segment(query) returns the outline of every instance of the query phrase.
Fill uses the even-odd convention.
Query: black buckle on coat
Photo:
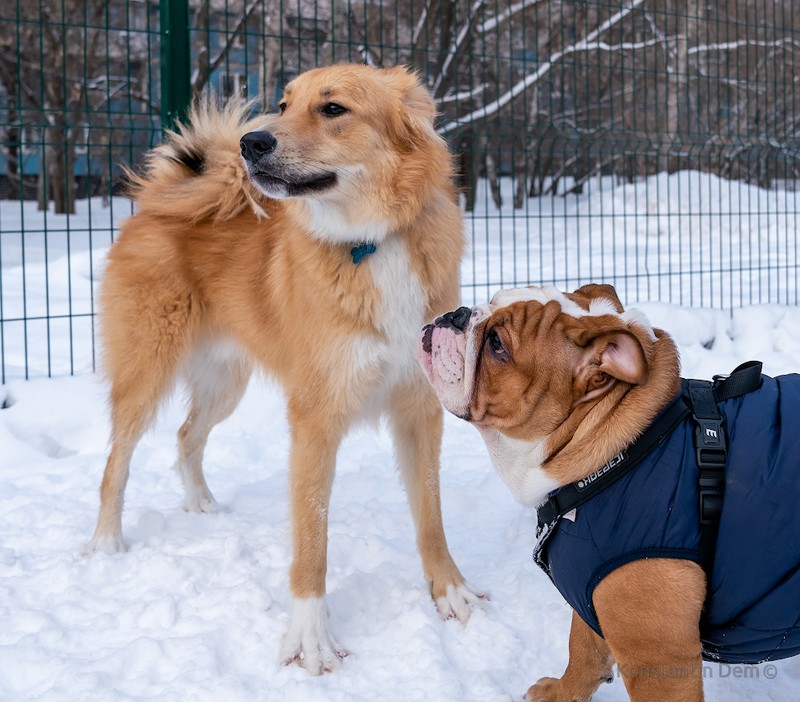
[[[699,502],[700,524],[705,525],[716,524],[721,514],[725,479],[724,475],[727,456],[727,450],[724,431],[721,419],[702,418],[695,416],[695,441],[696,457],[699,470]]]
[[[712,525],[717,523],[720,517],[722,508],[724,484],[724,463],[715,467],[707,467],[700,470],[699,487],[699,509],[701,525]]]
[[[695,430],[695,443],[698,466],[702,468],[707,465],[713,467],[725,463],[727,450],[724,431],[721,419],[702,418],[695,416],[696,425]]]

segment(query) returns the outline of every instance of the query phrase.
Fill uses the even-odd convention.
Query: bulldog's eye
[[[329,117],[335,117],[343,114],[349,111],[347,108],[337,103],[330,102],[322,106],[321,113]]]
[[[284,113],[287,107],[287,103],[283,100],[278,106],[280,114]]]
[[[496,330],[492,329],[487,336],[486,343],[486,347],[490,355],[499,360],[508,360],[509,355],[503,344],[502,340]]]

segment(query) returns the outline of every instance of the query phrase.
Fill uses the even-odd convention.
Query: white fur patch
[[[641,311],[635,308],[630,308],[621,313],[617,312],[612,301],[605,297],[598,297],[591,300],[588,311],[570,299],[563,292],[552,286],[546,285],[502,290],[495,294],[487,308],[491,312],[519,301],[535,301],[545,304],[550,301],[558,301],[563,312],[573,317],[614,315],[621,319],[626,325],[631,324],[637,325],[647,331],[652,340],[656,339],[651,323]]]
[[[536,301],[544,304],[553,300],[559,302],[564,312],[573,316],[580,316],[588,313],[568,298],[563,292],[552,286],[537,286],[516,288],[501,290],[493,296],[490,305],[493,311],[520,301]]]
[[[309,231],[318,239],[334,243],[365,242],[380,243],[386,239],[388,232],[388,224],[380,220],[376,220],[372,222],[362,222],[348,218],[345,210],[341,209],[338,204],[320,199],[305,201],[310,216],[309,221]]]
[[[558,487],[558,482],[544,471],[541,465],[544,458],[545,440],[527,442],[505,436],[497,429],[479,427],[489,451],[491,460],[496,470],[518,501],[524,505],[534,507],[542,503],[547,494]]]
[[[448,585],[444,596],[437,598],[435,604],[438,611],[443,619],[457,618],[462,625],[466,625],[471,615],[472,609],[476,607],[484,609],[488,598],[486,594],[478,592],[466,583],[458,586]]]
[[[373,337],[356,339],[351,345],[351,371],[355,376],[365,371],[378,371],[382,379],[364,409],[364,415],[369,416],[380,412],[385,406],[391,392],[395,386],[421,371],[415,355],[415,349],[419,331],[425,322],[427,300],[417,275],[413,268],[405,242],[398,237],[389,237],[378,245],[375,252],[364,259],[359,265],[367,266],[381,297],[378,327],[382,334],[381,340]]]
[[[200,400],[212,401],[220,394],[219,379],[219,372],[236,366],[249,365],[249,356],[240,344],[230,337],[218,336],[205,338],[193,351],[182,370],[185,375],[190,378],[192,385]]]
[[[348,655],[347,651],[338,645],[332,637],[328,627],[328,616],[325,597],[317,598],[294,598],[293,603],[290,624],[281,646],[281,659],[284,665],[295,662],[307,669],[310,674],[319,675],[324,672],[330,672],[338,668],[340,660]]]
[[[320,240],[336,243],[363,242],[379,243],[384,241],[389,233],[389,224],[380,217],[369,221],[361,211],[351,216],[352,204],[364,199],[364,182],[368,176],[363,166],[352,165],[334,167],[338,180],[336,187],[313,197],[302,198],[301,204],[307,208],[310,232]]]

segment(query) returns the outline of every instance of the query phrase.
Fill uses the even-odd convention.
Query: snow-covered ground
[[[24,345],[8,322],[4,331],[7,382],[0,393],[0,479],[0,700],[95,701],[104,700],[295,701],[516,701],[539,676],[560,675],[567,660],[569,607],[530,559],[536,515],[517,504],[491,468],[481,438],[468,424],[447,416],[442,459],[442,497],[446,532],[452,553],[470,583],[492,595],[486,611],[475,611],[468,625],[440,621],[423,581],[411,520],[394,462],[390,438],[383,427],[358,429],[341,446],[330,514],[329,601],[333,633],[352,653],[337,673],[313,679],[296,666],[281,667],[278,650],[289,614],[288,567],[291,555],[287,497],[288,434],[281,391],[267,380],[254,380],[235,414],[212,433],[206,456],[208,482],[223,508],[217,516],[184,513],[180,480],[174,471],[175,433],[184,416],[180,395],[171,400],[134,455],[123,522],[129,552],[83,558],[79,552],[93,531],[108,433],[104,380],[91,372],[90,322],[78,320],[29,326]],[[728,311],[645,301],[648,295],[619,286],[656,324],[672,332],[680,345],[685,375],[707,378],[754,357],[764,361],[766,373],[775,374],[800,370],[800,308],[767,304]],[[0,203],[2,318],[24,299],[28,316],[56,309],[76,312],[90,309],[92,275],[98,273],[114,221],[95,202],[70,236],[26,234],[24,282],[21,248],[6,233],[21,230],[20,203]],[[708,700],[789,702],[800,699],[800,658],[756,667],[705,666]],[[465,262],[465,282],[480,278],[475,297],[485,299],[509,247],[479,250],[483,235],[475,235],[476,264]],[[565,232],[584,259],[608,232],[598,222],[599,231]],[[769,235],[798,218],[798,208],[786,201],[787,212],[772,208],[764,220]],[[602,686],[595,699],[606,702],[627,700],[621,680]],[[79,376],[23,380],[25,358],[37,373],[78,371]],[[501,219],[474,219],[489,230],[489,243],[501,240]],[[636,193],[623,189],[606,191],[602,201],[623,203]],[[594,262],[595,280],[609,279],[600,257]],[[72,332],[72,357],[59,349]],[[127,203],[116,201],[114,214],[127,215]],[[560,242],[548,258],[558,266]],[[43,290],[44,271],[50,275],[50,288]],[[72,265],[64,258],[68,239]],[[34,215],[25,208],[26,226]]]

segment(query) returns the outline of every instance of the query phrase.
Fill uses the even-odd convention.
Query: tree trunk
[[[67,137],[67,130],[62,124],[50,129],[50,157],[47,164],[50,194],[54,203],[54,210],[56,214],[75,214],[74,151]]]
[[[20,156],[20,130],[16,125],[17,113],[13,102],[9,101],[8,117],[9,125],[6,130],[8,160],[7,169],[8,195],[12,197],[24,198],[23,190],[24,186],[23,181],[23,175],[20,168],[21,163]],[[16,184],[17,190],[16,196],[12,194]]]
[[[490,142],[486,136],[482,136],[479,140],[479,149],[485,156],[486,176],[490,186],[493,201],[498,210],[502,207],[502,198],[497,167],[497,162],[493,152],[494,144]]]
[[[667,100],[666,121],[660,148],[659,163],[659,171],[673,172],[677,167],[672,158],[672,146],[682,128],[687,126],[688,114],[687,104],[689,83],[688,78],[688,50],[690,45],[694,43],[697,35],[699,6],[698,0],[686,0],[685,12],[676,17],[677,26],[675,45],[675,54],[668,77],[667,86]]]
[[[50,156],[49,150],[43,138],[43,143],[41,147],[39,162],[39,168],[37,180],[37,211],[47,211],[49,200],[48,188],[49,190],[49,176],[47,166]]]

